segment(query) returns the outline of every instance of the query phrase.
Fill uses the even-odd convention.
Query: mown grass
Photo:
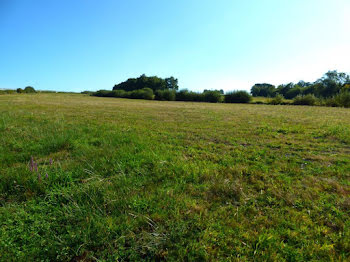
[[[350,110],[341,108],[278,106],[244,104],[217,104],[114,99],[62,94],[0,95],[0,261],[124,261],[150,260],[187,261],[218,260],[223,261],[346,261],[350,256],[350,181]],[[38,172],[28,170],[31,157],[38,163]]]

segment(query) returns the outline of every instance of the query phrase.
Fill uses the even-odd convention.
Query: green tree
[[[283,84],[278,86],[276,90],[277,93],[282,95],[287,98],[287,94],[293,87],[294,89],[294,83],[289,83],[287,84]]]
[[[154,76],[148,77],[144,74],[137,78],[130,78],[126,81],[116,85],[113,88],[113,90],[119,90],[132,91],[141,89],[145,88],[149,88],[153,90],[152,91],[169,89],[176,90],[178,89],[178,80],[173,77],[171,77],[164,79]]]
[[[275,96],[275,91],[276,93],[275,86],[270,84],[264,83],[262,84],[255,84],[251,89],[251,94],[255,97],[259,96],[264,97],[271,97]]]
[[[34,88],[30,86],[26,86],[28,87],[25,87],[24,92],[27,93],[35,93],[36,92]]]
[[[168,77],[170,78],[165,78],[166,86],[168,89],[177,90],[178,90],[179,86],[178,85],[178,79],[176,79],[173,77]]]
[[[296,97],[297,96],[302,94],[302,90],[299,86],[295,85],[293,88],[289,89],[285,95],[285,98],[288,99],[292,99]]]
[[[324,76],[319,79],[314,83],[316,90],[317,95],[320,96],[325,97],[325,98],[333,96],[339,93],[343,86],[350,82],[350,76],[345,73],[340,73],[335,70],[333,71],[328,71],[328,72],[324,74]]]

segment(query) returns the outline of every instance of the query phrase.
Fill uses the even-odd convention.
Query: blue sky
[[[350,72],[350,0],[178,0],[174,1],[158,0],[49,0],[0,0],[0,88],[16,88],[31,85],[37,89],[71,91],[110,89],[117,83],[142,74],[157,75],[161,77],[174,76],[178,78],[180,87],[198,91],[205,89],[248,90],[255,83],[264,82],[278,84],[301,80],[314,81],[327,71],[336,69],[345,72]]]

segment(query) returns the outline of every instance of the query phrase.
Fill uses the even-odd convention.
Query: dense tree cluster
[[[260,97],[258,96],[265,97],[273,97],[275,94],[275,90],[276,90],[274,85],[269,84],[265,83],[261,84],[255,84],[251,89],[251,94],[255,97]]]
[[[171,77],[163,79],[156,76],[148,77],[144,74],[137,78],[131,78],[126,81],[116,85],[113,88],[113,90],[117,90],[132,91],[141,89],[145,88],[149,88],[153,90],[153,91],[160,90],[172,89],[173,90],[178,90],[178,80],[173,77]]]
[[[36,91],[33,87],[29,86],[27,86],[26,88],[25,86],[24,93],[35,93]]]
[[[204,102],[219,103],[217,102],[240,103],[245,103],[250,101],[251,97],[249,93],[241,90],[240,92],[235,100],[227,99],[223,90],[205,90],[202,92],[195,92],[187,90],[188,89],[179,90],[178,81],[175,77],[171,77],[163,79],[156,76],[148,77],[144,74],[137,78],[131,78],[126,81],[114,86],[112,91],[106,90],[99,90],[91,95],[102,97],[113,97],[137,99],[172,101],[183,101]],[[230,96],[231,96],[237,92],[233,92]]]
[[[316,97],[321,98],[329,98],[334,96],[342,92],[350,91],[350,76],[345,73],[340,73],[336,71],[328,71],[324,76],[312,83],[301,81],[295,84],[291,83],[279,85],[277,88],[270,84],[255,84],[251,89],[251,94],[256,97],[256,96],[269,97],[274,97],[278,94],[282,96],[287,99],[292,99],[298,96],[304,96],[310,94]]]
[[[18,93],[36,93],[36,91],[32,86],[28,86],[24,88],[24,90],[21,88],[19,88],[15,91]]]

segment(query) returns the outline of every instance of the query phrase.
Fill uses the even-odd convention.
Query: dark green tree
[[[325,73],[323,77],[317,80],[314,84],[316,88],[316,95],[320,96],[325,98],[333,96],[339,93],[343,86],[350,82],[350,76],[345,73],[340,73],[335,70],[333,71],[329,71]]]
[[[251,89],[251,94],[255,97],[259,96],[264,97],[271,97],[275,96],[275,92],[276,92],[275,86],[270,84],[264,83],[262,84],[255,84]]]
[[[276,90],[276,93],[283,95],[286,99],[287,98],[287,94],[289,91],[290,90],[293,88],[294,88],[294,84],[293,83],[289,83],[287,84],[283,84],[278,86]]]
[[[166,86],[168,89],[177,90],[178,90],[178,79],[176,79],[173,77],[168,77],[170,78],[165,78]]]
[[[30,86],[26,86],[28,87],[25,87],[24,92],[27,93],[35,93],[36,92],[34,88]]]
[[[113,88],[113,90],[119,90],[132,91],[141,89],[145,88],[149,88],[153,90],[152,91],[169,89],[176,90],[178,89],[178,80],[173,77],[171,77],[164,79],[160,78],[156,76],[148,77],[144,74],[137,78],[131,78],[126,81],[116,85]]]
[[[287,99],[292,99],[296,97],[297,96],[302,94],[302,91],[301,87],[300,87],[296,85],[293,88],[289,89],[285,95],[283,96]]]

